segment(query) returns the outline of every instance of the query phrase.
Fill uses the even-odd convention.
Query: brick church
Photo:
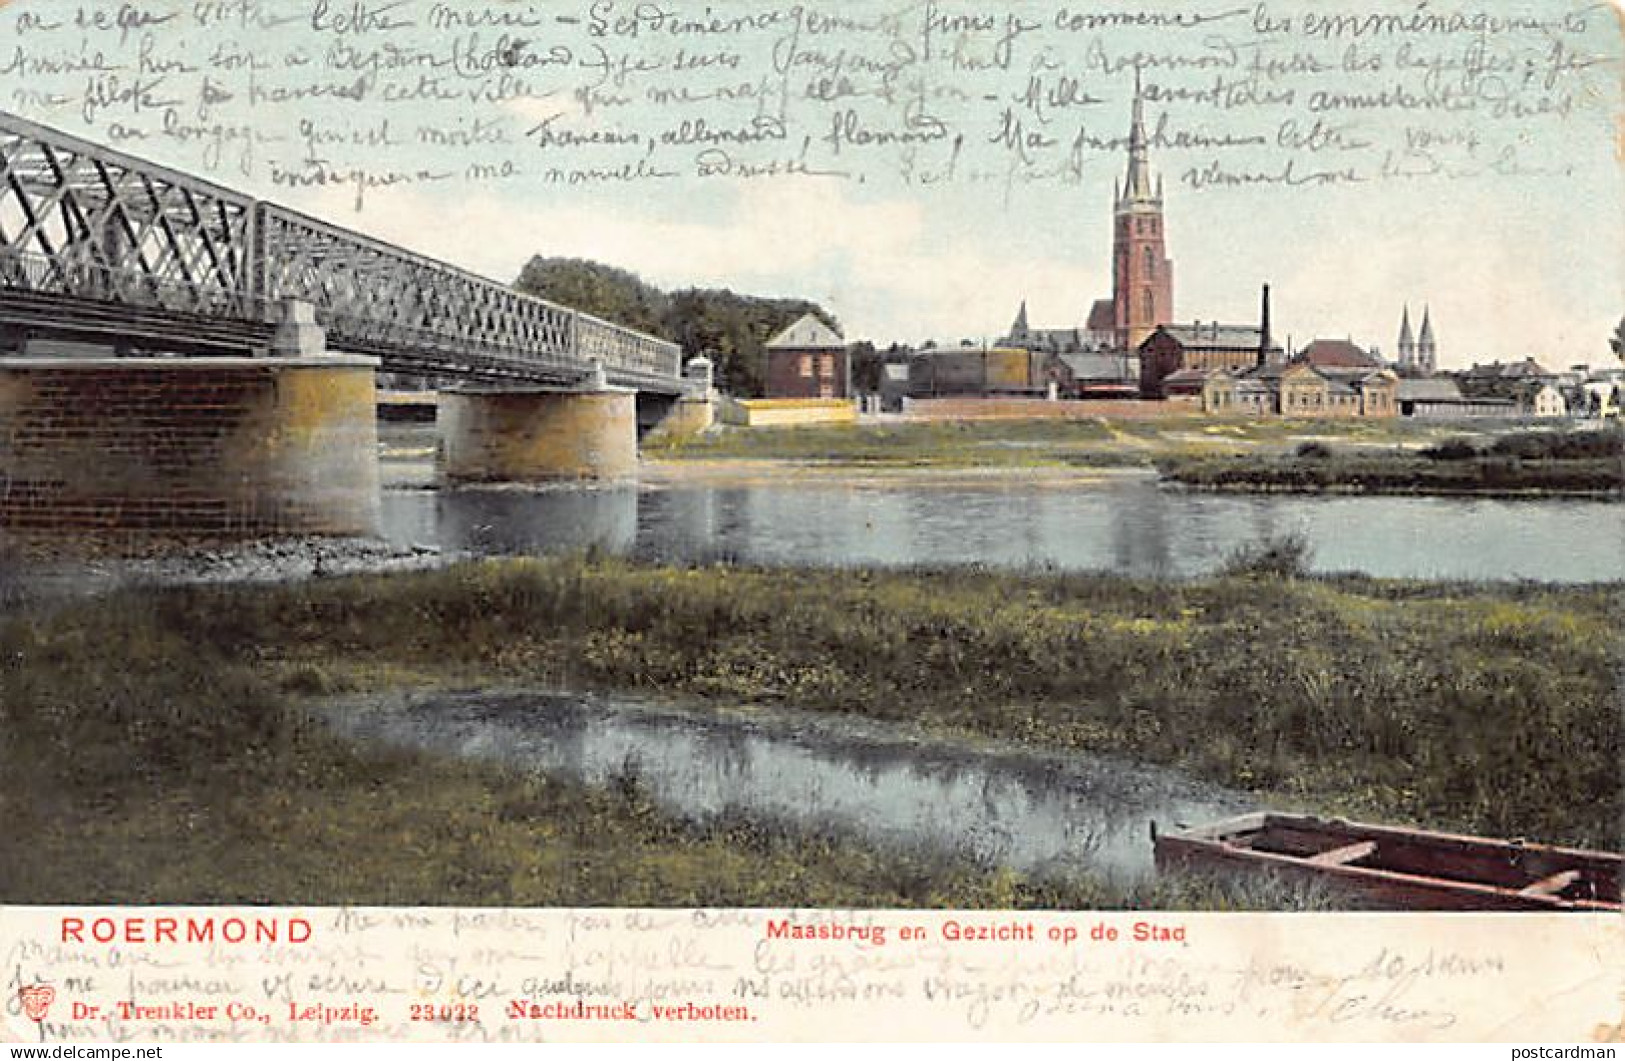
[[[1151,172],[1141,84],[1137,75],[1130,127],[1126,175],[1114,185],[1112,298],[1094,301],[1081,329],[1032,329],[1023,303],[1009,334],[998,344],[1051,354],[1064,364],[1074,382],[1071,392],[1078,396],[1139,396],[1153,399],[1169,396],[1165,378],[1221,370],[1240,372],[1284,360],[1269,331],[1267,293],[1258,324],[1223,324],[1211,321],[1175,326],[1173,264],[1167,253],[1162,179]]]
[[[1132,112],[1126,176],[1114,184],[1113,297],[1094,301],[1082,328],[1031,329],[1023,302],[1009,334],[997,344],[1056,355],[1066,364],[1084,391],[1139,390],[1138,349],[1160,323],[1174,319],[1173,264],[1166,254],[1162,181],[1151,172],[1141,87],[1137,76]]]

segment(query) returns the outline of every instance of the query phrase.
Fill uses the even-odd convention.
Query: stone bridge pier
[[[70,356],[0,358],[0,529],[22,532],[250,537],[306,534],[369,535],[379,530],[380,504],[373,358],[328,354],[309,305],[287,303],[269,357],[140,357]]]
[[[621,481],[637,477],[637,392],[629,388],[609,386],[599,368],[579,385],[571,387],[543,386],[483,388],[467,387],[441,392],[438,414],[442,446],[441,473],[452,483],[496,482]]]
[[[653,432],[689,434],[708,429],[715,421],[711,361],[696,357],[684,369],[685,391],[675,395],[606,385],[601,368],[576,387],[467,387],[441,392],[437,419],[441,425],[442,475],[450,482],[626,481],[637,477],[639,439]]]

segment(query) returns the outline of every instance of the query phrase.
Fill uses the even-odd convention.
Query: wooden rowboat
[[[1395,910],[1560,910],[1621,912],[1622,854],[1589,851],[1265,812],[1159,835],[1153,825],[1155,863],[1159,869],[1227,873],[1274,873],[1284,878],[1321,882],[1358,907]]]

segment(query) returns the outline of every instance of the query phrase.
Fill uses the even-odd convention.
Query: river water
[[[434,554],[539,555],[595,548],[652,560],[802,566],[960,564],[1192,577],[1217,569],[1233,551],[1288,532],[1308,541],[1313,570],[1395,577],[1593,582],[1625,579],[1625,506],[1605,501],[1215,494],[1164,488],[1147,472],[1117,472],[1098,475],[782,475],[767,467],[719,476],[656,468],[639,486],[436,489],[431,463],[395,460],[385,464],[384,538],[356,561],[363,567],[437,562]],[[723,710],[571,694],[484,692],[383,698],[333,707],[333,725],[359,737],[511,763],[562,778],[600,785],[631,773],[672,813],[699,820],[735,813],[792,829],[837,830],[884,844],[927,850],[1040,874],[1085,872],[1129,884],[1151,872],[1150,824],[1202,823],[1257,808],[1248,796],[1122,760],[934,740],[859,720],[808,715],[785,709]],[[352,559],[345,549],[309,556],[307,543],[249,561],[234,577],[295,577],[340,569]]]
[[[630,698],[542,692],[399,694],[331,705],[327,715],[338,731],[363,739],[513,764],[551,776],[598,785],[634,775],[655,801],[676,815],[701,821],[732,813],[795,830],[834,830],[892,847],[948,855],[1043,875],[1086,873],[1127,885],[1152,873],[1150,825],[1204,822],[1257,808],[1248,797],[1156,768],[1086,754],[1050,755],[1002,745],[927,739],[859,720],[780,710],[685,709]]]
[[[547,489],[394,489],[384,492],[385,535],[396,545],[423,545],[484,555],[536,555],[593,547],[648,559],[681,562],[728,560],[753,564],[800,566],[973,564],[1191,578],[1214,570],[1234,551],[1286,532],[1301,535],[1310,545],[1312,570],[1427,579],[1534,580],[1573,583],[1625,579],[1625,505],[1599,500],[1203,493],[1162,486],[1152,474],[1133,472],[1062,483],[1024,478],[841,480],[757,475],[740,482],[676,479],[626,487]]]
[[[1132,472],[1096,476],[824,475],[742,468],[717,476],[662,468],[637,486],[545,489],[434,489],[430,471],[395,466],[384,500],[386,535],[393,544],[487,555],[538,555],[592,548],[654,560],[802,566],[968,564],[1189,577],[1216,570],[1233,551],[1288,532],[1308,540],[1314,570],[1396,577],[1584,582],[1625,579],[1625,507],[1606,501],[1216,494],[1165,488],[1151,474]],[[731,812],[791,829],[833,830],[869,840],[1043,875],[1085,873],[1127,885],[1152,872],[1151,824],[1204,823],[1258,808],[1252,798],[1161,769],[1121,760],[924,740],[879,725],[785,711],[689,710],[637,700],[558,694],[482,694],[382,698],[334,710],[335,725],[356,736],[502,762],[595,785],[632,773],[669,812],[698,821]]]

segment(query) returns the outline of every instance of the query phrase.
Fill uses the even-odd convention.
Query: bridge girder
[[[563,307],[430,258],[162,166],[0,112],[0,324],[43,299],[118,306],[149,317],[155,312],[241,323],[244,336],[261,333],[280,302],[295,298],[312,304],[333,348],[379,356],[385,369],[450,379],[566,383],[582,378],[597,360],[613,383],[672,393],[682,390],[679,346]],[[62,328],[73,335],[106,326],[104,309]]]

